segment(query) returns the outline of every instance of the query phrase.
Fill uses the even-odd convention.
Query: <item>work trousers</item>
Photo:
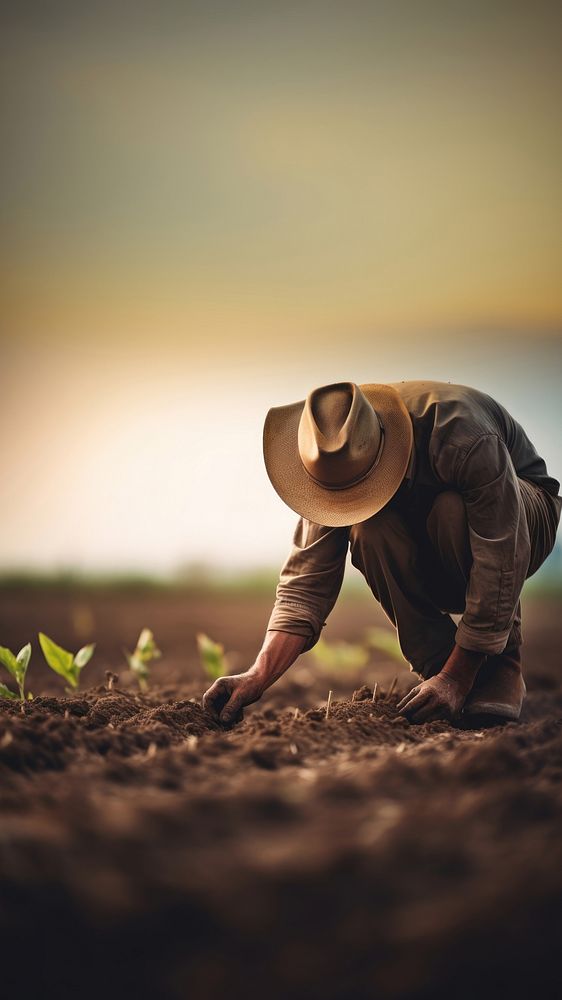
[[[438,673],[448,658],[455,642],[456,626],[449,613],[463,614],[466,592],[472,561],[465,505],[461,495],[453,490],[437,494],[421,529],[418,522],[410,519],[405,511],[389,505],[373,517],[351,528],[350,541],[352,562],[364,575],[375,597],[397,629],[400,646],[404,656],[414,670],[426,678]],[[526,577],[531,576],[542,564],[554,546],[557,521],[552,505],[546,504],[543,490],[520,479],[522,515],[527,518],[531,549]],[[506,650],[512,651],[521,644],[521,606],[518,600]]]

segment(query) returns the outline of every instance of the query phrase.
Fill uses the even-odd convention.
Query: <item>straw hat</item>
[[[402,482],[409,462],[413,439],[412,423],[406,406],[394,387],[386,384],[357,384],[342,382],[314,389],[304,401],[270,409],[266,417],[263,435],[263,447],[266,469],[272,485],[283,501],[296,512],[311,521],[327,526],[350,526],[371,517],[387,504]]]

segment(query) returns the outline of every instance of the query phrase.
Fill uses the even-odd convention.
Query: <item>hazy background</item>
[[[315,385],[343,379],[364,382],[428,377],[476,385],[492,393],[523,423],[556,478],[562,477],[562,244],[561,10],[552,3],[212,3],[20,4],[2,13],[0,71],[2,79],[2,356],[0,382],[3,470],[0,506],[0,567],[162,573],[201,562],[221,570],[276,565],[285,557],[296,517],[277,498],[267,480],[261,454],[262,423],[268,407],[300,399]]]

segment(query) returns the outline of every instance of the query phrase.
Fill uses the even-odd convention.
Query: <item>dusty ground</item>
[[[34,640],[30,685],[37,698],[23,708],[0,701],[0,929],[2,981],[20,996],[187,998],[249,997],[390,998],[559,997],[562,987],[559,953],[562,879],[562,671],[560,665],[561,616],[556,602],[526,602],[527,704],[521,723],[477,731],[438,723],[415,727],[396,716],[396,695],[385,697],[393,674],[398,673],[398,695],[414,680],[408,670],[376,656],[364,670],[335,677],[321,673],[310,654],[228,733],[205,718],[197,702],[205,686],[195,652],[193,635],[199,628],[224,641],[238,670],[251,661],[267,619],[271,596],[87,593],[38,590],[4,592],[0,622],[0,642],[13,648]],[[95,635],[99,644],[82,692],[67,700],[62,681],[41,668],[36,633],[39,627],[73,649]],[[122,643],[132,648],[141,626],[151,625],[166,655],[154,671],[154,688],[141,698],[120,661]],[[368,624],[382,623],[368,598],[342,598],[330,621],[327,638],[355,639]],[[354,690],[379,681],[379,701],[351,700]],[[106,668],[121,674],[112,692],[104,684]],[[322,707],[330,687],[336,699],[329,721]]]

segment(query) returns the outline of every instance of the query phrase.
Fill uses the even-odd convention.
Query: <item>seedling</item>
[[[95,649],[95,643],[84,646],[75,655],[59,646],[43,633],[39,633],[39,641],[47,663],[52,670],[64,678],[72,689],[78,689],[81,671],[90,660]]]
[[[149,666],[152,661],[161,657],[161,652],[156,645],[152,631],[147,628],[143,628],[139,636],[134,652],[130,654],[125,650],[125,654],[130,668],[136,676],[140,690],[143,692],[148,689]]]
[[[227,664],[223,645],[215,642],[203,633],[198,633],[196,637],[201,663],[204,671],[209,680],[214,681],[227,673]]]
[[[17,701],[18,695],[21,702],[25,701],[25,678],[31,655],[31,644],[27,643],[19,652],[16,657],[10,649],[4,647],[0,647],[0,661],[12,676],[17,683],[19,695],[12,691],[5,685],[0,682],[0,697]]]

